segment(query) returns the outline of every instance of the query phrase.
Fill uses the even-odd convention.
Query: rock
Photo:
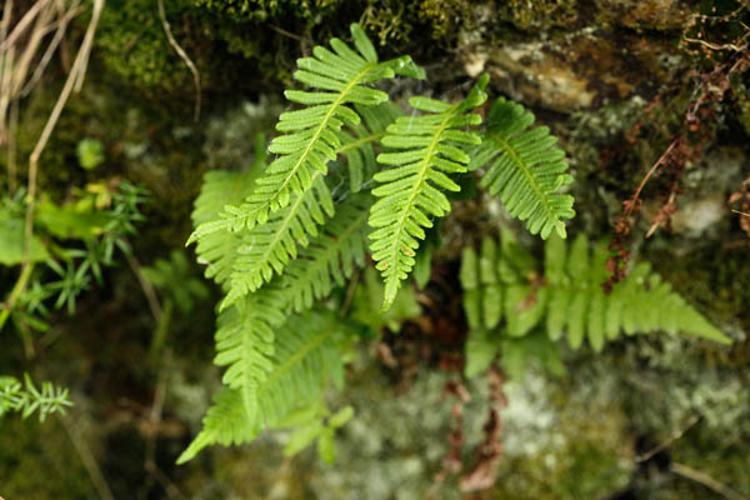
[[[664,82],[673,81],[675,73],[681,65],[681,61],[672,44],[638,35],[617,33],[599,30],[586,29],[555,40],[496,45],[467,52],[464,57],[465,68],[471,75],[482,64],[493,77],[493,83],[504,93],[527,104],[565,113],[597,107],[612,102],[618,102],[636,95],[651,95]]]

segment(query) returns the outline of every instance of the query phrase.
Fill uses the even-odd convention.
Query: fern
[[[500,98],[492,105],[487,121],[487,129],[481,145],[475,150],[470,169],[487,168],[480,184],[493,195],[498,195],[509,214],[524,221],[531,234],[539,234],[545,239],[554,231],[564,238],[566,234],[564,219],[572,218],[575,214],[572,207],[574,200],[571,195],[563,194],[558,191],[572,182],[572,177],[568,174],[564,151],[556,145],[558,139],[550,134],[547,127],[531,127],[535,119],[534,115],[519,104]]]
[[[321,236],[312,246],[301,253],[300,257],[289,266],[273,293],[287,308],[300,312],[311,307],[314,301],[328,296],[335,286],[343,286],[347,278],[351,277],[355,266],[364,266],[368,232],[367,221],[368,210],[372,203],[372,197],[366,194],[352,195],[340,205],[335,218],[326,225]]]
[[[470,157],[462,148],[482,141],[477,134],[462,129],[481,123],[481,117],[471,111],[485,101],[487,78],[483,77],[464,100],[452,105],[424,97],[410,98],[410,106],[430,114],[400,118],[388,128],[381,144],[400,151],[381,153],[378,157],[378,162],[392,167],[376,174],[374,178],[380,185],[371,192],[380,199],[372,206],[369,223],[375,229],[370,236],[372,256],[385,281],[384,307],[388,308],[395,298],[401,282],[408,276],[415,264],[416,249],[425,237],[424,229],[432,227],[431,217],[441,217],[450,211],[450,202],[441,190],[460,191],[459,187],[447,174],[466,172]]]
[[[696,336],[722,343],[731,341],[687,303],[645,263],[638,264],[627,277],[608,294],[601,288],[607,276],[606,262],[609,255],[605,242],[596,243],[592,252],[585,236],[577,237],[569,251],[560,237],[551,237],[545,245],[544,276],[538,271],[536,263],[508,234],[504,234],[500,248],[490,237],[482,241],[480,256],[472,247],[464,249],[461,272],[461,281],[464,292],[464,306],[473,341],[481,344],[493,335],[496,343],[502,338],[520,338],[542,326],[552,341],[566,336],[571,348],[579,348],[586,338],[596,351],[601,350],[605,342],[622,336],[660,331]]]
[[[223,310],[217,321],[216,344],[217,350],[216,365],[227,367],[222,380],[227,386],[241,391],[245,411],[249,418],[255,418],[257,411],[257,387],[262,384],[273,367],[272,359],[275,345],[275,330],[285,322],[285,318],[278,303],[266,294],[258,294]]]
[[[241,389],[226,387],[217,395],[203,422],[203,429],[178,459],[178,463],[183,463],[193,458],[205,447],[213,444],[230,445],[250,442],[265,428],[273,428],[283,424],[286,417],[294,410],[320,400],[326,387],[331,383],[341,385],[343,377],[343,366],[339,343],[342,327],[331,314],[311,312],[301,316],[290,317],[287,323],[277,330],[277,351],[266,359],[271,367],[253,387],[254,406],[249,412],[246,396]]]
[[[309,245],[310,239],[318,236],[318,227],[334,214],[334,201],[320,171],[313,173],[313,188],[296,196],[293,203],[271,215],[267,223],[256,227],[243,236],[244,245],[239,248],[237,258],[234,262],[230,291],[221,307],[229,305],[241,297],[255,291],[272,278],[275,272],[280,274],[289,261],[297,257],[298,245],[305,247]]]
[[[242,234],[244,245],[238,247],[237,257],[234,261],[230,291],[224,304],[229,305],[239,298],[255,291],[269,281],[276,274],[281,274],[290,261],[297,258],[300,247],[307,247],[319,234],[318,227],[334,214],[334,203],[321,171],[313,173],[313,188],[300,195],[287,207],[271,215],[268,222]],[[382,137],[387,126],[399,113],[391,103],[384,103],[378,106],[357,108],[366,121],[354,129],[355,136],[340,130],[343,145],[340,152],[348,161],[351,192],[357,192],[361,187],[361,179],[374,171],[376,165],[372,144]]]
[[[596,350],[600,350],[606,341],[615,339],[623,333],[630,335],[662,330],[672,334],[679,333],[699,337],[725,344],[730,343],[730,339],[705,319],[701,314],[688,304],[657,274],[652,272],[650,264],[641,262],[633,268],[624,281],[615,285],[611,293],[606,294],[601,285],[607,279],[606,263],[609,253],[606,243],[598,242],[590,253],[587,238],[581,234],[574,242],[569,253],[560,240],[553,238],[548,241],[545,251],[547,266],[553,269],[548,286],[550,293],[546,327],[551,338],[557,338],[567,332],[569,344],[575,348],[581,345],[585,337]],[[564,309],[568,314],[559,314]]]
[[[313,48],[313,57],[299,58],[294,78],[314,91],[287,90],[284,95],[292,102],[308,106],[302,109],[283,113],[276,127],[281,134],[272,141],[269,151],[278,155],[257,181],[256,187],[241,206],[227,207],[222,219],[198,227],[191,237],[192,241],[219,230],[228,229],[235,231],[252,228],[268,221],[270,214],[289,205],[294,195],[301,195],[312,187],[314,172],[326,175],[328,162],[333,161],[342,146],[339,132],[343,125],[356,126],[361,122],[359,115],[352,109],[351,105],[372,106],[388,101],[388,94],[367,85],[399,75],[424,78],[424,71],[413,63],[410,57],[406,56],[379,63],[374,47],[358,24],[352,24],[351,31],[356,51],[337,38],[333,38],[330,43],[333,52],[321,46]]]

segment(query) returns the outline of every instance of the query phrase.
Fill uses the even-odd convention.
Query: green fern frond
[[[336,215],[324,228],[323,233],[312,246],[302,252],[299,258],[292,263],[287,269],[274,293],[285,304],[294,311],[300,312],[311,307],[315,301],[328,296],[334,287],[344,285],[347,278],[351,277],[355,265],[362,267],[364,263],[369,229],[367,225],[368,211],[372,203],[372,196],[362,193],[350,196],[340,204]]]
[[[307,247],[312,239],[318,236],[318,227],[334,214],[334,201],[321,173],[317,172],[313,174],[313,188],[296,196],[290,205],[272,214],[265,224],[254,227],[251,231],[242,234],[243,245],[238,248],[231,278],[230,291],[222,304],[222,308],[230,305],[240,298],[259,289],[264,284],[271,280],[274,274],[281,274],[289,262],[297,257],[298,246]]]
[[[586,338],[596,352],[601,350],[607,340],[613,340],[623,334],[629,335],[662,331],[697,336],[721,343],[730,343],[729,339],[686,302],[645,263],[638,264],[623,281],[615,285],[608,295],[601,287],[607,278],[608,247],[605,242],[598,242],[591,251],[587,238],[581,235],[567,248],[562,239],[556,236],[549,238],[545,246],[544,277],[539,273],[529,255],[524,253],[519,245],[505,236],[500,246],[501,251],[495,252],[496,244],[484,239],[480,258],[471,247],[464,250],[461,273],[461,282],[464,289],[464,306],[472,335],[486,336],[488,332],[499,330],[505,338],[523,337],[542,324],[551,341],[566,337],[571,348],[579,348]],[[498,317],[505,317],[505,322],[498,327]]]
[[[233,172],[221,170],[208,171],[205,175],[201,191],[194,204],[194,209],[191,217],[195,227],[218,220],[221,212],[225,205],[242,202],[252,189],[254,179],[260,174],[258,167],[245,172]],[[196,249],[199,263],[206,265],[205,276],[220,285],[226,282],[231,275],[239,250],[243,244],[243,239],[242,235],[226,232],[215,232],[207,235],[199,240]]]
[[[339,132],[344,125],[358,126],[361,117],[352,109],[353,105],[374,106],[387,101],[389,95],[368,85],[399,75],[424,78],[424,71],[413,63],[410,57],[406,56],[379,63],[374,47],[358,24],[353,24],[350,28],[356,50],[334,37],[330,43],[332,51],[321,46],[314,47],[313,56],[298,59],[294,79],[310,87],[313,91],[287,90],[284,95],[292,102],[308,106],[302,109],[282,113],[276,128],[281,134],[272,141],[269,151],[278,155],[257,181],[256,187],[240,207],[228,207],[223,219],[197,228],[189,241],[199,239],[212,232],[227,229],[235,231],[252,228],[267,221],[272,213],[289,205],[295,195],[300,195],[311,188],[315,171],[326,175],[329,162],[335,160],[342,146]]]
[[[275,331],[286,319],[278,303],[266,294],[255,294],[222,311],[217,321],[216,343],[217,353],[214,363],[227,368],[221,381],[229,387],[240,391],[248,418],[255,418],[257,411],[257,389],[265,380],[273,368],[272,358],[275,346]]]
[[[374,178],[380,185],[372,191],[378,200],[371,209],[369,224],[375,229],[370,236],[372,253],[385,282],[385,309],[393,302],[401,283],[413,269],[419,241],[425,238],[425,228],[432,227],[431,217],[441,217],[450,211],[450,203],[442,190],[458,192],[460,187],[450,178],[449,174],[465,172],[470,156],[461,148],[482,142],[478,135],[464,129],[481,123],[481,117],[471,111],[485,101],[487,78],[483,76],[464,101],[450,104],[424,97],[410,98],[411,107],[429,114],[400,118],[388,128],[381,144],[399,151],[381,153],[377,158],[380,163],[392,167],[375,174]]]
[[[204,448],[213,444],[228,446],[250,442],[266,428],[274,428],[284,424],[284,420],[293,410],[307,406],[322,398],[324,389],[331,384],[340,385],[343,378],[343,367],[339,344],[342,327],[332,314],[311,312],[304,315],[291,317],[276,333],[276,350],[268,359],[271,366],[261,381],[254,385],[255,411],[248,412],[246,397],[240,389],[224,388],[216,397],[203,422],[203,429],[178,459],[178,463],[184,463],[192,459]]]
[[[623,281],[614,286],[608,295],[601,287],[607,276],[606,263],[609,253],[606,243],[599,241],[590,252],[587,239],[583,236],[578,236],[567,253],[564,245],[554,239],[549,240],[545,250],[546,254],[558,254],[557,261],[565,259],[565,273],[549,277],[550,301],[549,309],[565,310],[566,314],[547,314],[547,331],[553,337],[559,337],[563,332],[567,332],[569,344],[575,348],[581,345],[585,337],[596,350],[600,350],[606,341],[615,339],[623,333],[627,335],[658,331],[696,336],[728,345],[732,341],[715,327],[671,288],[658,274],[652,272],[649,263],[638,263]]]
[[[493,195],[499,195],[501,202],[511,215],[520,219],[532,234],[539,234],[545,239],[554,231],[565,239],[566,232],[564,219],[572,218],[575,214],[573,207],[574,200],[571,195],[560,193],[560,189],[570,184],[574,180],[567,172],[567,164],[564,151],[557,146],[557,138],[550,134],[548,127],[532,127],[535,120],[534,115],[519,104],[500,98],[493,104],[488,116],[486,132],[481,145],[474,151],[470,170],[487,167],[480,184]]]
[[[289,206],[274,213],[266,224],[257,226],[250,231],[241,233],[243,244],[237,248],[232,275],[230,291],[224,306],[260,288],[276,274],[281,275],[288,263],[297,258],[300,247],[305,249],[318,235],[320,226],[335,213],[333,199],[321,172],[314,172],[313,177],[313,188],[300,196],[296,195],[294,200]],[[340,134],[343,145],[340,152],[347,160],[351,192],[357,192],[361,187],[363,179],[371,177],[377,166],[373,147],[385,134],[385,128],[402,113],[390,101],[380,105],[371,107],[356,106],[365,121],[353,129],[354,135],[342,130]]]

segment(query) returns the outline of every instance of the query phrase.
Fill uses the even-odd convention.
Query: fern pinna
[[[729,343],[729,339],[686,302],[645,263],[638,263],[627,277],[607,294],[602,286],[607,280],[606,262],[609,255],[607,244],[603,242],[595,244],[592,252],[588,239],[580,234],[568,249],[561,237],[550,237],[545,246],[544,270],[540,269],[536,260],[517,243],[507,230],[498,243],[492,238],[483,239],[479,253],[472,247],[466,247],[463,252],[460,275],[464,296],[464,307],[471,334],[467,344],[468,372],[472,375],[488,364],[498,351],[504,339],[522,338],[540,329],[553,341],[565,336],[570,346],[577,350],[586,338],[596,351],[600,351],[606,341],[616,339],[624,333],[628,335],[660,331],[696,336],[722,343]]]
[[[534,115],[519,104],[498,98],[490,109],[483,141],[474,151],[470,169],[475,170],[483,167],[486,171],[481,180],[481,184],[491,195],[499,195],[505,209],[513,216],[525,222],[531,234],[539,234],[545,239],[554,231],[564,238],[566,234],[564,219],[572,218],[575,214],[572,207],[574,199],[571,195],[560,193],[560,189],[570,184],[574,180],[567,172],[567,164],[564,151],[557,146],[557,138],[550,134],[547,127],[531,127],[535,120]]]
[[[425,97],[412,97],[409,102],[412,107],[428,114],[398,118],[389,128],[381,144],[398,151],[380,153],[378,162],[390,167],[376,174],[373,179],[380,184],[371,192],[380,199],[372,207],[369,222],[374,229],[370,236],[372,256],[385,281],[384,306],[388,307],[394,300],[401,283],[414,268],[419,241],[425,239],[425,228],[433,227],[430,217],[442,217],[450,211],[450,202],[442,190],[457,192],[461,189],[448,175],[466,172],[470,158],[465,150],[467,146],[479,144],[482,140],[477,133],[465,129],[481,124],[481,116],[471,111],[485,102],[487,79],[485,75],[464,100],[451,104]]]

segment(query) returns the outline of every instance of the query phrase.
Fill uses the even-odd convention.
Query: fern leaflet
[[[471,247],[464,250],[460,280],[464,289],[464,305],[472,335],[486,336],[488,332],[499,329],[505,337],[523,337],[542,324],[551,340],[556,340],[565,335],[571,348],[579,348],[586,338],[596,351],[601,350],[606,341],[618,338],[623,332],[628,335],[661,331],[697,336],[721,343],[729,343],[729,339],[686,302],[645,263],[638,264],[625,279],[608,294],[601,288],[607,276],[606,262],[609,255],[606,242],[597,243],[592,252],[585,236],[578,236],[568,250],[560,237],[551,237],[546,243],[544,277],[537,271],[535,261],[508,235],[503,236],[500,251],[495,252],[496,245],[489,238],[483,241],[480,258]],[[498,317],[503,317],[507,320],[498,327]]]
[[[242,399],[248,418],[255,418],[257,411],[257,387],[265,381],[268,374],[273,368],[272,358],[274,351],[275,329],[284,323],[285,318],[278,304],[270,297],[265,294],[257,294],[222,311],[217,321],[216,343],[217,351],[215,362],[218,366],[227,366],[222,381],[231,388],[240,390]]]
[[[285,424],[284,419],[294,410],[308,405],[321,399],[324,390],[331,382],[340,385],[343,379],[343,367],[339,344],[341,326],[331,314],[311,312],[301,316],[294,316],[277,331],[277,349],[268,359],[272,367],[263,379],[254,386],[255,410],[250,413],[241,390],[225,387],[216,397],[203,422],[203,429],[178,459],[178,463],[184,463],[192,459],[204,448],[213,444],[230,445],[250,442],[265,428],[273,428]]]
[[[296,196],[292,204],[272,214],[266,224],[257,226],[250,231],[243,234],[243,244],[238,250],[231,278],[231,287],[222,307],[230,305],[243,296],[255,291],[272,278],[275,273],[280,274],[289,261],[297,257],[298,245],[305,247],[309,245],[310,239],[318,236],[318,226],[324,223],[326,218],[334,215],[334,201],[320,171],[313,173],[313,188]]]
[[[550,134],[547,127],[531,127],[535,119],[534,115],[519,104],[500,98],[492,105],[487,121],[487,129],[482,143],[474,152],[470,170],[487,167],[480,184],[493,195],[498,195],[509,214],[524,221],[531,234],[539,234],[545,239],[554,231],[564,238],[566,234],[564,219],[572,218],[575,214],[573,207],[574,198],[570,195],[559,193],[560,189],[570,184],[574,179],[567,173],[567,164],[564,151],[557,146],[557,138]]]
[[[421,116],[401,117],[388,128],[381,144],[400,151],[380,153],[378,162],[393,167],[375,174],[374,178],[380,185],[371,191],[379,198],[371,209],[369,223],[375,229],[371,235],[371,251],[385,282],[384,308],[390,307],[402,282],[414,268],[416,251],[425,236],[424,228],[432,227],[431,217],[441,217],[450,211],[450,202],[441,190],[460,191],[459,187],[447,174],[466,172],[469,157],[462,147],[482,142],[478,135],[462,129],[481,123],[481,117],[471,111],[485,101],[487,78],[483,76],[464,101],[452,105],[426,97],[412,97],[409,102],[415,109],[429,113]]]

